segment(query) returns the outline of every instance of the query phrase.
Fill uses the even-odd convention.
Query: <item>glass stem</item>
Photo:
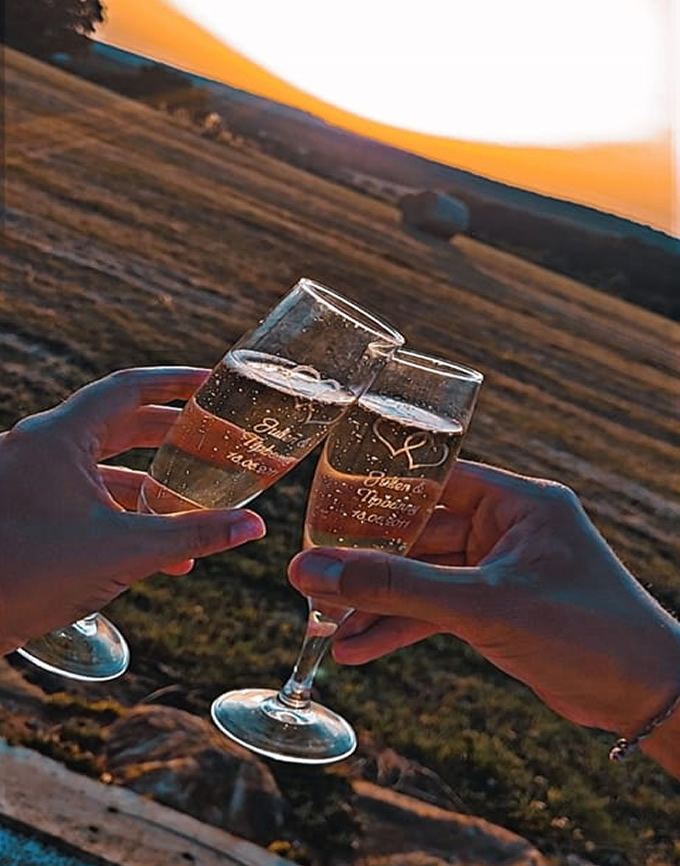
[[[296,662],[290,677],[278,694],[278,699],[285,705],[299,710],[308,708],[311,704],[311,691],[316,673],[334,634],[339,626],[339,622],[326,616],[318,610],[310,609],[304,639]]]
[[[93,613],[83,617],[74,623],[73,622],[73,627],[86,636],[91,636],[97,632],[97,613]]]

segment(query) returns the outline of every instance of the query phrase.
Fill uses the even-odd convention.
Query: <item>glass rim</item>
[[[397,349],[392,357],[392,362],[402,363],[407,366],[454,379],[458,379],[472,383],[482,385],[485,376],[478,370],[444,358],[404,349]]]
[[[301,288],[342,315],[356,322],[366,330],[381,338],[386,338],[390,340],[398,347],[403,346],[407,339],[395,328],[389,323],[336,291],[313,279],[302,277],[296,283],[294,288]]]

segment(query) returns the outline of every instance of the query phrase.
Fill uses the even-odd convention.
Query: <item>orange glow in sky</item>
[[[679,235],[673,125],[673,39],[673,0],[617,0],[617,28],[593,17],[595,9],[613,5],[607,0],[571,3],[591,10],[580,29],[567,17],[537,49],[535,31],[528,35],[519,18],[521,7],[550,8],[553,22],[556,4],[524,0],[496,7],[515,10],[516,40],[508,34],[514,20],[493,18],[480,36],[484,20],[474,3],[456,8],[477,9],[469,34],[448,30],[443,38],[435,38],[438,23],[421,9],[422,18],[402,21],[403,47],[397,30],[377,40],[375,53],[366,33],[375,31],[379,18],[354,15],[346,4],[310,4],[308,0],[250,0],[240,18],[233,5],[211,0],[106,0],[107,22],[96,34],[103,41],[315,114],[330,123],[438,161],[520,187],[589,205]],[[508,40],[508,62],[497,64],[484,79],[485,63],[475,64],[474,34],[490,59],[502,51],[501,35]],[[383,0],[362,1],[364,10],[382,6]],[[329,27],[329,7],[341,18]],[[438,76],[438,90],[426,87],[429,73],[431,82]],[[453,65],[444,69],[449,43]],[[419,5],[409,4],[410,15],[418,15]],[[414,72],[414,57],[419,59],[420,78]],[[408,79],[399,70],[411,63]],[[598,42],[598,28],[610,35]],[[634,16],[625,23],[626,6]],[[338,42],[327,41],[334,31]]]

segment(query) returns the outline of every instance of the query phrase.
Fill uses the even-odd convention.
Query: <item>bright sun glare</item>
[[[236,4],[215,0],[171,0],[177,8],[234,49],[292,85],[339,108],[394,127],[451,138],[512,144],[558,145],[651,139],[669,126],[669,74],[670,56],[664,11],[668,0],[569,0],[561,3],[542,0],[395,0],[344,0],[335,4],[321,0],[249,0]]]

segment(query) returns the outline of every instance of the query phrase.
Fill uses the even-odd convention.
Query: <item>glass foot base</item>
[[[91,682],[100,682],[116,679],[128,669],[130,657],[128,645],[120,632],[110,621],[98,613],[62,629],[58,629],[32,641],[17,651],[23,657],[40,668],[67,678]]]
[[[225,693],[214,701],[211,708],[211,715],[217,727],[231,739],[250,750],[272,759],[288,762],[307,764],[324,764],[341,760],[351,755],[356,747],[356,736],[351,726],[340,716],[319,704],[312,702],[306,709],[295,709],[287,706],[278,699],[277,691],[262,689],[245,689]]]

